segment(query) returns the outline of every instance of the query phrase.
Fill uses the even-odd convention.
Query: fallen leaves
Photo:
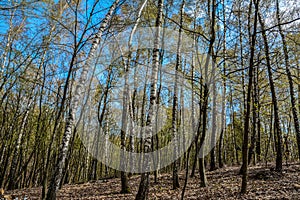
[[[207,172],[207,177],[209,181],[208,187],[204,188],[199,188],[200,182],[198,173],[194,178],[189,178],[185,194],[185,199],[224,199],[228,200],[232,199],[300,199],[300,186],[299,182],[300,174],[300,164],[294,164],[284,168],[283,174],[278,174],[277,172],[271,171],[263,166],[249,167],[249,182],[248,193],[241,196],[240,193],[241,175],[238,175],[239,167],[228,167],[209,172]],[[130,178],[129,182],[132,193],[130,194],[120,194],[121,188],[120,179],[116,178],[73,185],[64,185],[57,195],[58,199],[111,199],[134,199],[138,189],[140,178],[139,176],[134,176]],[[160,174],[158,178],[158,183],[154,183],[154,178],[152,175],[151,178],[149,193],[149,199],[180,199],[181,189],[172,190],[172,176],[169,174]],[[32,199],[40,199],[41,193],[41,188],[22,189],[21,190],[9,191],[7,193],[12,195],[25,194]],[[185,176],[183,171],[179,174],[181,188],[183,185]]]
[[[0,188],[0,199],[2,200],[3,199],[8,200],[12,200],[12,196],[10,195],[5,195],[5,192],[3,188]]]
[[[300,185],[298,184],[294,184],[294,186],[295,188],[300,190]]]

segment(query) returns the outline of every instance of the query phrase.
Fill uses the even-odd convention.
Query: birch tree
[[[177,47],[176,59],[175,70],[174,85],[173,92],[172,121],[172,130],[173,136],[174,138],[178,138],[178,134],[177,129],[178,131],[177,123],[178,125],[177,119],[178,113],[178,75],[179,77],[178,71],[181,70],[182,61],[181,60],[181,49],[182,33],[183,15],[185,4],[185,0],[182,1],[180,12],[180,23],[178,40]],[[173,189],[175,189],[179,188],[178,167],[178,160],[176,160],[176,159],[178,152],[177,153],[178,145],[178,141],[175,141],[174,150],[174,160],[175,160],[173,164]]]
[[[152,65],[151,80],[150,93],[150,97],[149,112],[147,118],[146,125],[147,127],[144,140],[144,152],[147,153],[151,152],[151,135],[152,135],[155,113],[154,115],[155,109],[155,104],[157,99],[156,94],[157,96],[157,85],[159,62],[159,55],[160,39],[162,22],[163,6],[163,0],[158,0],[158,8],[155,26],[156,26],[154,42],[153,54]],[[141,179],[137,195],[136,194],[136,199],[138,200],[142,200],[147,199],[149,187],[149,177],[150,173],[146,172],[141,175]],[[143,159],[143,166],[145,171],[147,171],[149,159],[150,159],[148,155],[146,154]]]
[[[79,103],[82,97],[84,87],[87,77],[89,70],[92,65],[95,54],[100,42],[103,32],[111,19],[114,12],[120,0],[116,0],[112,5],[109,10],[102,22],[97,33],[93,39],[91,48],[88,54],[87,60],[86,60],[84,65],[83,65],[81,74],[77,84],[75,90],[68,116],[65,129],[60,148],[59,155],[56,165],[54,173],[52,177],[50,185],[48,190],[46,200],[52,200],[56,199],[56,192],[58,191],[62,178],[63,173],[62,171],[64,167],[68,150],[70,139],[72,135],[72,130],[75,119],[75,115],[79,105]]]

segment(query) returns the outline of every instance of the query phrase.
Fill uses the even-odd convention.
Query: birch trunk
[[[181,65],[181,49],[182,33],[183,13],[184,8],[185,4],[185,1],[183,0],[181,7],[179,35],[177,46],[176,64],[175,67],[175,75],[173,93],[173,100],[172,119],[172,131],[174,139],[174,159],[176,159],[178,152],[178,134],[177,130],[178,130],[177,124],[178,109],[177,111],[178,103],[178,70],[180,69]],[[173,167],[173,189],[175,189],[179,188],[178,167],[178,160],[174,160]]]
[[[151,137],[153,129],[155,106],[155,105],[157,98],[157,85],[159,62],[159,53],[161,29],[162,22],[163,6],[163,0],[158,0],[158,12],[156,20],[156,27],[157,27],[154,40],[153,59],[153,63],[151,77],[151,82],[150,91],[151,89],[150,97],[149,112],[147,118],[146,126],[147,126],[145,135],[144,144],[144,152],[147,153],[151,151]],[[146,172],[141,175],[141,180],[136,198],[138,200],[142,200],[146,199],[148,195],[149,185],[149,177],[150,173]],[[145,155],[143,161],[143,165],[145,172],[149,166],[148,167],[149,156]]]
[[[130,124],[131,129],[130,140],[132,144],[133,145],[134,140],[134,133],[135,135],[133,120],[134,122],[134,118],[133,107],[131,107],[130,94],[128,82],[128,74],[130,70],[130,66],[132,54],[132,40],[138,25],[139,24],[142,12],[147,3],[147,0],[145,0],[141,6],[139,10],[137,18],[133,28],[131,32],[130,37],[128,42],[129,52],[127,60],[128,61],[124,61],[125,81],[123,97],[123,101],[122,120],[121,141],[121,147],[124,151],[126,147],[125,140],[125,136],[126,136],[128,113],[131,117]],[[128,183],[128,176],[126,172],[122,171],[121,174],[121,182],[122,186],[121,189],[121,193],[129,193],[130,189]],[[125,159],[121,159],[121,165],[125,165],[124,160]],[[133,146],[131,146],[132,150],[134,150]],[[124,155],[121,155],[122,158],[124,158]],[[124,154],[123,150],[121,153]]]
[[[59,188],[63,173],[62,171],[64,167],[68,149],[71,136],[72,136],[72,129],[75,119],[75,114],[78,108],[79,102],[82,98],[83,88],[87,79],[87,75],[90,67],[92,64],[95,53],[100,42],[101,37],[104,30],[111,19],[114,12],[120,0],[116,0],[112,5],[109,10],[101,24],[99,29],[97,33],[93,39],[93,43],[89,53],[86,61],[84,65],[77,85],[75,89],[74,97],[70,108],[68,117],[66,123],[65,129],[59,153],[58,159],[56,164],[55,171],[52,177],[46,199],[48,200],[52,200],[56,199],[56,193]]]

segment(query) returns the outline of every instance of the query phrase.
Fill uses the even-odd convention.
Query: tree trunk
[[[218,160],[219,166],[221,169],[224,165],[223,163],[222,152],[223,148],[224,138],[226,127],[226,110],[225,112],[226,106],[226,61],[225,63],[226,55],[226,31],[227,29],[225,25],[226,19],[226,11],[225,7],[224,5],[222,11],[223,15],[224,28],[223,35],[224,39],[223,44],[223,57],[224,61],[223,64],[223,80],[222,78],[223,83],[222,100],[221,120],[221,132],[220,136],[219,145]],[[221,2],[225,5],[225,0],[224,0]]]
[[[280,122],[278,110],[278,103],[274,84],[272,72],[270,56],[268,42],[265,29],[264,23],[259,13],[259,20],[262,30],[262,34],[264,42],[265,49],[266,61],[268,72],[269,81],[271,92],[273,108],[274,115],[274,119],[275,127],[274,127],[276,139],[275,145],[276,149],[276,171],[281,172],[282,170],[282,140]]]
[[[249,74],[249,79],[247,93],[247,99],[246,112],[244,124],[243,146],[242,150],[243,160],[243,164],[241,169],[242,175],[242,180],[241,193],[246,193],[247,189],[248,169],[248,138],[250,121],[251,107],[251,95],[253,78],[254,58],[255,49],[256,37],[257,22],[258,14],[258,10],[259,0],[254,0],[255,10],[254,23],[253,32],[251,38],[250,53]],[[249,11],[249,15],[252,8],[252,3],[251,1]]]
[[[254,74],[253,81],[254,85],[253,83],[252,99],[253,97],[252,104],[252,109],[253,107],[252,115],[252,119],[253,119],[252,123],[253,125],[251,138],[251,142],[248,154],[248,164],[252,163],[251,162],[252,157],[255,157],[255,152],[256,137],[257,119],[258,110],[257,107],[257,81],[256,75],[257,75],[256,71],[258,70],[258,65],[257,67],[253,69]],[[254,159],[254,164],[255,162],[255,158]]]
[[[206,83],[204,86],[203,104],[202,109],[203,107],[202,113],[203,117],[202,118],[202,133],[200,141],[199,164],[200,183],[201,188],[202,187],[206,187],[208,183],[207,182],[206,174],[205,172],[204,153],[205,140],[206,136],[207,117],[208,99],[208,95],[209,91]]]
[[[212,113],[212,131],[210,144],[212,148],[213,147],[210,153],[210,171],[212,171],[216,170],[216,156],[215,154],[216,150],[215,146],[216,142],[216,133],[217,129],[216,118],[217,117],[216,112],[216,87],[215,89],[216,85],[214,80],[213,83],[213,89],[212,94],[213,98]],[[215,76],[214,72],[213,75],[214,76]]]
[[[215,29],[216,21],[215,23],[217,5],[216,4],[216,0],[212,0],[211,5],[208,2],[208,7],[212,6],[211,17],[210,22],[211,20],[211,24],[210,31],[211,37],[209,43],[209,48],[208,55],[212,57],[212,70],[211,75],[212,77],[210,78],[212,82],[212,96],[213,101],[212,110],[212,131],[210,144],[212,148],[210,154],[210,169],[211,171],[216,169],[216,157],[215,153],[216,133],[216,116],[217,118],[216,111],[216,88],[215,71],[216,65],[215,67],[216,60],[216,56],[214,55],[214,51],[215,33]]]
[[[260,100],[259,95],[260,97],[260,91],[258,86],[254,86],[256,87],[256,100],[255,98],[257,109],[257,133],[256,144],[255,150],[256,148],[257,161],[260,162],[261,160],[261,127],[260,112],[260,108],[261,108],[260,104]],[[256,70],[256,83],[260,82],[259,81],[259,70]]]
[[[176,160],[176,158],[178,154],[178,138],[178,131],[177,133],[178,127],[178,122],[177,118],[178,114],[178,87],[178,70],[181,70],[181,49],[182,33],[183,13],[184,8],[185,4],[185,0],[182,1],[181,7],[179,35],[177,46],[176,64],[175,67],[175,75],[173,93],[173,98],[172,119],[172,129],[174,140],[175,145],[174,146],[174,152],[173,175],[173,189],[176,189],[180,187],[179,183],[178,170],[178,160]]]
[[[279,4],[279,0],[276,0],[276,10],[278,25],[278,27],[282,42],[282,46],[284,54],[285,68],[286,74],[288,78],[290,94],[290,99],[292,107],[292,112],[294,121],[294,125],[296,133],[297,142],[298,148],[298,154],[300,160],[300,131],[298,115],[296,105],[296,101],[294,87],[293,82],[292,75],[290,71],[290,67],[288,51],[285,37],[280,22],[281,24],[280,11]]]
[[[148,113],[146,125],[147,127],[145,135],[144,144],[144,152],[146,153],[151,152],[151,137],[153,129],[155,105],[157,98],[157,85],[159,62],[159,53],[161,29],[162,22],[163,6],[163,0],[158,0],[158,11],[156,20],[156,24],[155,24],[157,28],[155,33],[154,44],[152,66],[151,81],[150,92],[151,90],[150,96],[149,113]],[[146,199],[148,195],[149,185],[149,177],[150,173],[146,170],[149,168],[148,164],[149,158],[150,160],[149,156],[145,155],[143,159],[143,167],[145,168],[142,170],[147,172],[141,175],[141,179],[137,195],[136,194],[136,199],[138,200],[142,200]]]
[[[109,10],[101,24],[99,29],[93,40],[93,43],[89,53],[86,61],[83,67],[82,72],[77,85],[75,89],[74,97],[69,112],[64,133],[59,152],[59,156],[56,165],[54,173],[51,180],[46,199],[48,200],[52,200],[56,199],[56,193],[59,188],[63,173],[62,171],[65,164],[68,149],[70,140],[72,133],[72,129],[74,122],[75,118],[75,114],[79,105],[79,102],[82,97],[83,87],[87,79],[87,75],[90,67],[93,61],[94,55],[100,42],[101,37],[103,32],[110,20],[120,0],[116,0],[112,5]]]

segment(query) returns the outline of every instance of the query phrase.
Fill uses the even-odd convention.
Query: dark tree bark
[[[254,22],[253,32],[251,36],[250,53],[249,72],[248,70],[249,75],[249,79],[247,93],[247,101],[245,118],[244,125],[243,146],[242,148],[243,162],[241,170],[242,174],[242,180],[241,193],[246,193],[247,189],[248,169],[248,138],[250,121],[251,107],[251,97],[253,78],[254,58],[256,39],[256,35],[258,16],[258,12],[259,0],[254,0],[255,9]],[[249,11],[250,11],[249,15],[250,15],[252,8],[252,2],[251,0]]]
[[[216,116],[217,118],[216,111],[216,85],[215,74],[216,68],[215,64],[216,62],[216,58],[214,50],[214,44],[216,35],[215,31],[216,19],[215,21],[216,15],[216,8],[217,10],[216,0],[212,0],[211,5],[208,2],[208,6],[210,9],[210,5],[212,7],[211,14],[211,20],[210,18],[211,24],[210,31],[211,37],[209,43],[209,50],[208,55],[212,57],[212,78],[211,76],[212,84],[212,95],[213,101],[212,110],[212,127],[211,142],[210,144],[212,148],[210,154],[210,169],[211,171],[216,169],[216,151],[215,147],[216,141]],[[210,11],[209,14],[210,16]]]
[[[255,147],[257,157],[257,161],[260,162],[261,160],[261,127],[260,110],[261,106],[260,104],[260,100],[259,95],[260,97],[260,91],[258,86],[256,84],[256,96],[255,100],[257,108],[257,135]],[[259,70],[256,70],[256,83],[260,82],[259,81]]]
[[[281,172],[282,170],[282,137],[278,109],[278,104],[273,77],[271,65],[270,55],[267,37],[266,34],[264,22],[263,22],[261,17],[259,13],[259,20],[262,30],[262,34],[264,42],[266,59],[269,81],[271,92],[273,108],[274,115],[274,119],[275,127],[274,126],[276,141],[275,140],[276,155],[276,171]]]
[[[290,71],[290,67],[288,50],[284,33],[282,29],[281,22],[280,13],[279,0],[276,0],[276,12],[278,24],[278,27],[282,42],[282,46],[284,55],[285,67],[286,74],[288,78],[290,94],[290,99],[292,107],[292,112],[294,121],[294,125],[296,133],[297,142],[298,148],[298,155],[300,160],[300,131],[298,115],[296,104],[296,101],[294,87],[293,82],[292,75]]]
[[[258,98],[257,95],[257,75],[256,71],[258,71],[258,66],[253,69],[254,74],[253,81],[254,85],[253,83],[252,99],[253,97],[252,104],[252,109],[253,107],[252,116],[252,124],[253,124],[252,128],[251,143],[249,148],[248,157],[248,164],[250,164],[253,157],[254,157],[254,162],[252,163],[255,163],[255,146],[256,142],[257,122],[257,116],[258,112],[257,103],[258,102],[257,99]]]
[[[32,96],[31,96],[28,101],[23,119],[22,119],[20,131],[18,135],[18,138],[15,145],[13,157],[10,172],[10,177],[8,187],[9,190],[12,190],[16,188],[16,176],[18,164],[18,161],[21,155],[21,142],[23,139],[25,132],[25,126],[26,126],[29,114],[29,112],[34,101],[34,97]],[[32,89],[32,92],[34,92],[34,89]],[[33,95],[32,93],[31,95]]]
[[[223,162],[222,153],[223,151],[224,137],[226,129],[225,127],[226,125],[226,118],[225,114],[226,104],[226,61],[225,63],[226,55],[226,31],[227,29],[225,25],[226,20],[225,1],[225,0],[222,1],[223,5],[222,13],[223,15],[224,28],[223,35],[223,60],[224,58],[223,67],[223,80],[222,78],[223,83],[222,100],[221,122],[221,132],[219,142],[218,161],[220,169],[221,168],[224,166]]]
[[[200,187],[206,187],[208,183],[207,182],[206,174],[205,170],[205,166],[204,159],[205,161],[204,154],[204,150],[206,134],[207,118],[208,100],[209,91],[206,83],[204,86],[203,98],[202,115],[202,133],[200,141],[199,164],[200,183]]]

